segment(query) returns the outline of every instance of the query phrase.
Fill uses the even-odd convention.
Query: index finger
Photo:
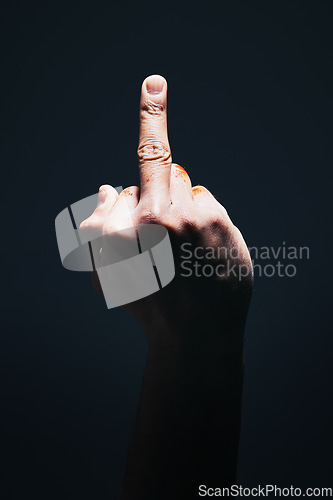
[[[170,200],[170,180],[171,166],[172,162],[167,130],[167,115],[166,111],[167,97],[167,83],[165,79],[158,75],[151,75],[144,80],[141,90],[140,111],[140,130],[138,152],[138,158],[140,173],[141,194],[140,198],[155,198],[155,200]]]

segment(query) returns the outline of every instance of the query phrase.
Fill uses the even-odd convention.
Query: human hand
[[[226,210],[204,186],[192,187],[190,177],[182,167],[172,162],[167,130],[167,83],[161,76],[152,75],[142,83],[140,109],[140,132],[138,154],[141,187],[133,186],[123,190],[119,195],[113,187],[104,184],[100,189],[98,205],[93,214],[80,225],[80,232],[100,237],[99,242],[101,256],[108,254],[108,248],[114,240],[110,237],[132,227],[128,235],[135,240],[137,227],[141,224],[160,224],[167,228],[172,245],[176,271],[174,280],[166,287],[154,294],[123,307],[140,320],[152,338],[159,329],[159,338],[163,338],[163,332],[170,338],[174,332],[179,339],[179,332],[192,331],[201,326],[214,332],[215,326],[226,331],[243,329],[252,289],[252,266],[249,253],[241,233],[232,222]]]
[[[225,209],[204,186],[192,187],[190,177],[182,167],[172,162],[167,130],[166,104],[167,84],[162,77],[155,75],[147,78],[142,85],[140,109],[140,134],[138,152],[141,187],[133,186],[123,190],[119,195],[113,187],[105,185],[100,188],[97,209],[80,226],[81,233],[94,244],[95,255],[102,267],[108,263],[108,257],[118,242],[126,242],[120,249],[135,248],[139,225],[159,224],[167,228],[172,246],[175,268],[175,277],[171,283],[154,294],[128,304],[123,308],[141,320],[147,333],[150,345],[143,382],[138,413],[132,432],[128,455],[126,473],[119,499],[192,498],[196,493],[199,484],[235,485],[240,422],[243,367],[242,339],[252,288],[252,266],[250,256],[242,235],[232,222]]]

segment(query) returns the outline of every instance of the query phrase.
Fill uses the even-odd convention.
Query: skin
[[[169,285],[153,295],[127,305],[123,308],[139,319],[146,330],[150,347],[144,376],[138,413],[132,432],[125,477],[119,499],[179,499],[197,497],[199,484],[218,487],[234,484],[236,480],[237,454],[240,424],[243,368],[243,335],[252,289],[252,265],[248,250],[240,231],[233,224],[226,210],[204,186],[192,187],[190,177],[184,168],[172,162],[167,130],[166,100],[167,96],[167,82],[161,76],[152,75],[143,82],[141,91],[138,160],[140,175],[140,187],[132,186],[119,193],[110,185],[101,185],[97,209],[79,228],[92,238],[98,234],[101,255],[107,251],[111,236],[126,228],[133,228],[133,235],[138,224],[162,224],[168,229],[175,261],[176,276]],[[201,266],[207,263],[214,266],[231,264],[236,271],[243,270],[241,279],[227,272],[209,277],[183,277],[181,268],[183,243],[190,243],[193,247],[224,248],[226,253],[214,260],[197,259]]]

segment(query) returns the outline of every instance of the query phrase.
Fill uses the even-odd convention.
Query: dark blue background
[[[107,310],[104,301],[93,292],[88,274],[65,271],[60,264],[54,230],[54,218],[65,206],[96,192],[101,183],[126,186],[139,183],[136,162],[139,93],[142,80],[151,73],[162,73],[169,82],[169,134],[174,160],[187,169],[194,183],[206,185],[228,210],[250,246],[309,245],[311,260],[299,262],[296,278],[257,278],[246,334],[246,372],[239,477],[239,484],[252,485],[270,483],[282,486],[332,486],[332,291],[332,245],[330,212],[332,185],[332,2],[204,2],[184,7],[149,2],[116,6],[109,2],[89,4],[75,1],[63,5],[42,1],[8,4],[2,16],[2,175],[3,285],[1,347],[1,499],[115,499],[122,478],[131,424],[135,415],[147,348],[143,330],[121,310]]]

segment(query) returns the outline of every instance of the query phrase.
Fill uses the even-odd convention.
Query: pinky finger
[[[208,206],[212,206],[220,211],[224,218],[230,220],[229,216],[226,209],[218,201],[214,196],[208,189],[201,185],[197,185],[192,188],[192,192],[193,198],[195,204],[200,207],[207,208]]]

